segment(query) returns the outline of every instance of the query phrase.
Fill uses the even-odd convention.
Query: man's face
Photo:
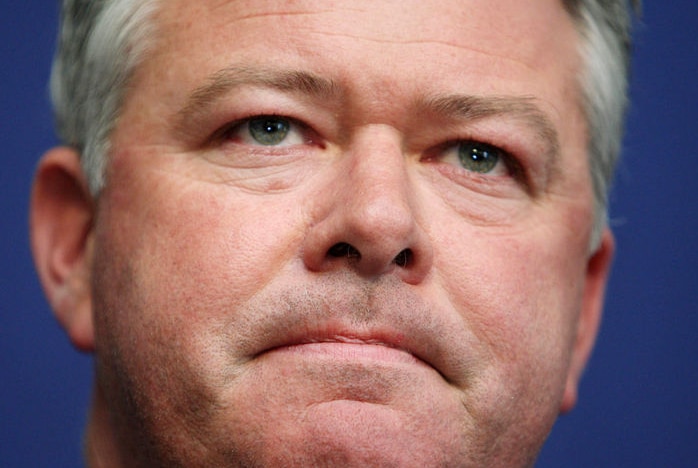
[[[593,328],[599,300],[588,253],[592,198],[577,80],[580,70],[575,29],[560,1],[481,0],[425,2],[213,1],[168,1],[155,18],[155,40],[147,60],[136,71],[112,141],[106,187],[99,198],[92,238],[92,297],[98,385],[121,443],[169,466],[374,464],[405,466],[531,464],[559,411],[573,405],[577,375],[590,345],[580,335]]]

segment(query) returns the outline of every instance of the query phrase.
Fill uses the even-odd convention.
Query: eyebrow
[[[526,126],[532,129],[548,150],[548,156],[552,158],[559,154],[560,146],[558,133],[554,124],[548,116],[535,102],[536,98],[529,96],[480,96],[456,94],[451,94],[425,98],[421,99],[418,107],[421,111],[456,120],[475,121],[495,117],[505,116],[520,121]]]
[[[185,104],[178,113],[178,128],[185,128],[190,121],[195,121],[220,99],[236,88],[244,86],[253,86],[272,89],[325,99],[332,98],[338,94],[338,88],[333,81],[305,71],[268,68],[238,67],[228,67],[210,75],[205,84],[195,89],[188,97]]]
[[[177,128],[184,129],[207,113],[208,109],[234,89],[243,86],[253,86],[300,94],[325,100],[336,98],[341,94],[340,87],[333,81],[307,71],[291,69],[281,69],[270,67],[231,66],[220,70],[210,75],[204,84],[196,88],[188,97],[185,104],[178,113]],[[531,96],[483,96],[464,94],[447,94],[441,95],[424,96],[417,100],[417,110],[440,117],[454,120],[473,121],[504,116],[518,120],[533,130],[546,147],[548,160],[554,161],[560,150],[559,137],[555,126],[547,115],[535,102],[535,98]]]

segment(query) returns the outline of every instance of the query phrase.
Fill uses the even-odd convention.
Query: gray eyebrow
[[[560,149],[559,138],[556,128],[548,116],[535,102],[535,98],[527,96],[520,97],[514,96],[479,96],[460,94],[426,97],[420,100],[418,107],[422,112],[432,113],[438,116],[457,120],[474,121],[494,117],[506,116],[520,121],[535,131],[539,139],[543,141],[549,153],[547,156],[552,159],[559,154]]]
[[[280,91],[297,93],[324,99],[328,99],[338,94],[338,87],[331,81],[309,72],[302,71],[270,68],[240,67],[230,67],[218,71],[208,77],[205,84],[195,89],[188,97],[185,104],[178,113],[178,128],[186,128],[188,122],[196,121],[198,116],[204,114],[210,106],[237,87],[246,86],[255,86],[276,89]]]

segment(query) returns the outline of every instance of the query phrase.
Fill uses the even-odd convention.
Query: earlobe
[[[577,325],[575,345],[573,349],[560,411],[562,413],[571,411],[576,404],[579,382],[594,345],[601,319],[606,285],[609,277],[615,246],[615,242],[612,232],[607,228],[603,234],[600,246],[590,257],[587,264],[587,271],[583,299]]]
[[[94,347],[90,285],[90,270],[92,227],[94,204],[81,168],[78,153],[71,148],[59,147],[51,150],[43,156],[38,166],[33,184],[30,211],[30,234],[33,257],[44,290],[56,317],[76,347],[84,351],[92,351]]]

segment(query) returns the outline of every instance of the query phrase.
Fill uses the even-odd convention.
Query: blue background
[[[560,419],[536,466],[549,467],[698,466],[698,320],[696,295],[698,272],[698,143],[695,137],[698,119],[698,43],[695,19],[698,15],[698,3],[691,0],[648,1],[638,30],[632,86],[633,105],[630,111],[624,156],[612,196],[612,218],[619,246],[602,329],[595,352],[581,388],[581,400],[574,412]],[[55,143],[46,88],[57,24],[58,5],[56,0],[0,0],[0,147],[3,167],[0,171],[1,254],[0,313],[0,467],[80,467],[80,441],[86,413],[91,376],[91,359],[74,351],[52,317],[34,273],[27,241],[27,203],[33,169],[41,153]]]

